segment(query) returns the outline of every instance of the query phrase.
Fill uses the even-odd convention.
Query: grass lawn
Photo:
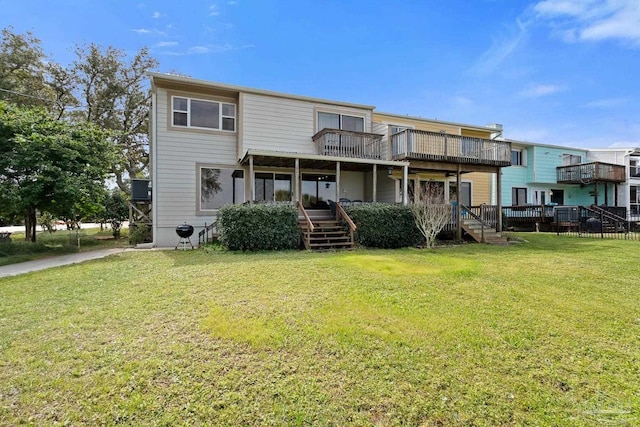
[[[506,248],[474,244],[430,250],[365,250],[321,253],[299,252],[240,254],[200,250],[126,253],[100,260],[0,280],[0,424],[68,425],[366,425],[483,426],[524,425],[557,426],[640,425],[640,242],[593,240],[538,234],[522,234],[528,242]]]
[[[37,232],[36,243],[29,242],[24,240],[24,232],[14,233],[11,236],[12,243],[0,243],[0,266],[33,260],[50,256],[67,254],[82,251],[112,248],[129,246],[128,239],[128,228],[123,228],[119,239],[113,238],[111,229],[107,228],[103,232],[98,228],[88,228],[78,231],[59,230],[53,233],[43,232]],[[78,237],[81,241],[78,249]]]

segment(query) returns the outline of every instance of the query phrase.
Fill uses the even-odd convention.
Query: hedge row
[[[354,238],[360,246],[382,248],[396,248],[414,246],[422,243],[424,239],[415,224],[411,210],[406,206],[382,203],[355,205],[345,207],[345,210],[357,226]]]
[[[297,248],[299,241],[298,214],[295,208],[289,206],[261,204],[257,205],[228,205],[219,209],[217,228],[219,235],[218,241],[229,249],[237,251],[278,250]]]

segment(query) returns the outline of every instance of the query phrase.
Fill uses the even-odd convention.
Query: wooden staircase
[[[353,248],[353,242],[349,233],[339,221],[333,220],[323,220],[321,221],[313,220],[314,229],[309,234],[309,240],[307,249],[317,250],[328,249]],[[300,227],[306,244],[307,225],[301,221]]]
[[[487,226],[484,226],[484,230],[481,222],[475,218],[467,216],[466,218],[462,218],[461,226],[472,238],[478,242],[499,245],[507,245],[511,243],[506,238],[501,236],[501,234],[497,232],[495,228],[491,228]]]
[[[342,222],[334,217],[329,210],[319,210],[317,211],[306,211],[302,218],[299,219],[299,225],[301,232],[301,236],[306,249],[313,250],[346,249],[350,249],[354,247],[353,234]],[[311,229],[308,224],[312,224]]]

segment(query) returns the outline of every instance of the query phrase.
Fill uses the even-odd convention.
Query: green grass
[[[98,228],[81,229],[78,234],[74,231],[60,230],[53,233],[37,232],[37,242],[24,241],[24,232],[14,233],[11,236],[12,243],[0,243],[0,266],[28,261],[46,257],[99,249],[105,249],[115,247],[128,247],[128,229],[124,228],[119,239],[113,239],[111,229],[102,231]],[[78,248],[78,236],[80,240],[80,248]]]
[[[522,234],[527,242],[506,248],[472,244],[429,250],[365,250],[321,253],[295,252],[240,254],[205,250],[126,253],[96,261],[0,280],[0,424],[65,425],[362,425],[487,426],[520,425],[561,426],[634,425],[640,424],[640,288],[638,284],[639,242],[578,239],[539,234]]]

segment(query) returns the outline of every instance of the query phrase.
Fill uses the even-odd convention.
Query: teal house
[[[503,206],[555,206],[560,205],[583,206],[597,205],[602,206],[617,206],[624,188],[619,186],[626,181],[625,166],[589,160],[588,150],[559,146],[510,140],[512,144],[511,159],[511,166],[502,169],[501,199]]]

